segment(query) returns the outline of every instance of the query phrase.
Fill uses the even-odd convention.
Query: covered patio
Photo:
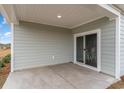
[[[118,12],[107,5],[99,5],[96,4],[92,5],[12,5],[8,6],[3,4],[4,11],[8,19],[8,21],[12,22],[12,55],[11,72],[8,77],[3,87],[5,89],[18,88],[22,89],[33,88],[39,89],[50,88],[56,89],[57,88],[78,88],[76,89],[82,88],[91,89],[96,88],[96,89],[100,88],[101,89],[109,87],[113,83],[119,78],[119,55],[118,42],[119,44],[118,37],[118,33],[119,35],[117,24],[119,21],[118,16]],[[92,56],[88,58],[86,52],[86,47],[90,45],[90,50],[94,51]],[[9,15],[9,12],[12,12],[11,15]],[[96,42],[92,45],[91,42]],[[90,58],[94,59],[89,61]],[[8,17],[8,15],[11,16],[13,17]],[[7,11],[10,9],[12,11]],[[79,44],[77,43],[79,39]],[[79,49],[76,48],[79,46]]]

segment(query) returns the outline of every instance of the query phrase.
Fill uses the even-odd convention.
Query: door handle
[[[85,51],[86,51],[86,49],[82,49]]]

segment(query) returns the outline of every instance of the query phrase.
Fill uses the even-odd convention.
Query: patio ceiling
[[[28,5],[25,4],[21,5],[14,5],[15,11],[16,16],[18,20],[20,20],[25,21],[38,23],[51,25],[56,26],[68,28],[73,28],[86,23],[97,19],[105,16],[109,17],[113,17],[114,15],[108,11],[107,11],[98,5],[85,5],[87,4],[83,5],[39,5],[41,4],[37,5]],[[61,17],[62,18],[57,18],[57,16]]]

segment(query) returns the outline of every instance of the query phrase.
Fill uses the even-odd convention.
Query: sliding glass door
[[[89,34],[91,35],[87,35],[76,37],[76,61],[84,64],[87,65],[94,67],[97,67],[97,34]]]

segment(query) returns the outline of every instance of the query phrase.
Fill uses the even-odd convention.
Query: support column
[[[120,14],[117,18],[116,16],[116,27],[115,40],[115,63],[116,61],[115,65],[115,69],[116,67],[115,71],[115,75],[116,79],[120,79]]]
[[[14,25],[15,24],[11,23],[11,72],[15,71],[14,70]]]

